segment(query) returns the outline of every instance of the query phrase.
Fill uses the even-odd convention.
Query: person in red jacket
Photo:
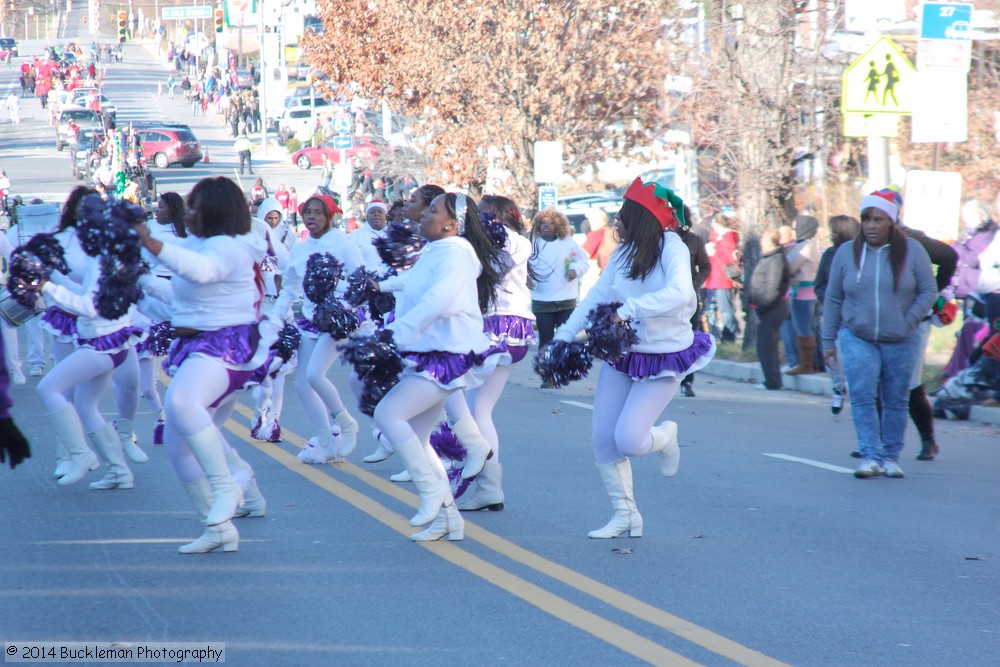
[[[738,225],[737,220],[720,214],[713,217],[709,243],[706,246],[711,266],[711,272],[704,286],[706,291],[705,306],[710,332],[719,340],[723,342],[735,341],[740,331],[734,304],[734,291],[737,286],[734,280],[739,274],[739,237],[736,229]]]

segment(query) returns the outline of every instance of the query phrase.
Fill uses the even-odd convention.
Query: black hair
[[[68,227],[75,227],[77,223],[77,209],[82,199],[89,194],[98,194],[97,190],[86,186],[81,185],[76,187],[71,191],[66,200],[61,213],[58,227],[58,231],[62,231]]]
[[[890,226],[888,238],[889,250],[889,262],[892,269],[894,280],[893,292],[896,290],[905,265],[908,253],[907,238],[899,228],[895,221]],[[862,250],[866,241],[859,227],[859,231],[853,242],[853,255],[856,267],[860,267]],[[862,213],[862,219],[864,219],[864,213],[871,209],[865,209]]]
[[[620,230],[621,238],[618,261],[626,271],[628,277],[633,280],[641,280],[650,275],[660,261],[664,245],[664,230],[655,216],[641,204],[625,199],[618,215],[621,220]]]
[[[519,209],[514,201],[508,197],[497,195],[484,195],[480,201],[480,209],[489,209],[496,217],[496,219],[502,222],[510,229],[523,236],[527,236],[527,227]]]
[[[429,206],[433,199],[445,193],[445,189],[440,186],[432,184],[426,184],[414,190],[414,195],[419,197],[424,207]],[[454,215],[454,211],[452,209],[452,215]]]
[[[391,205],[387,213],[387,219],[391,221],[394,213],[399,210],[406,208],[407,204],[403,199],[395,199]]]
[[[168,223],[173,227],[177,236],[183,238],[188,236],[184,223],[185,213],[185,204],[183,199],[177,192],[165,192],[160,194],[159,199],[165,206],[167,210],[166,218]]]
[[[236,236],[249,233],[251,229],[251,218],[248,204],[242,191],[233,181],[225,177],[211,177],[203,179],[196,184],[187,197],[187,206],[195,210],[198,221],[198,230],[193,228],[189,230],[193,235],[205,238],[222,235]]]
[[[485,313],[496,301],[496,293],[504,277],[505,265],[502,259],[502,251],[497,248],[487,233],[481,221],[478,207],[471,198],[465,195],[466,203],[465,220],[459,222],[464,224],[464,231],[462,235],[472,246],[482,266],[482,270],[477,279],[478,302],[481,312]],[[444,200],[448,216],[456,217],[456,193],[447,193]]]

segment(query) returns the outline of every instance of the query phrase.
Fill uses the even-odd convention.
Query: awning
[[[257,34],[244,30],[242,31],[230,29],[223,41],[223,48],[237,53],[241,52],[244,54],[255,53],[260,50],[260,45]]]

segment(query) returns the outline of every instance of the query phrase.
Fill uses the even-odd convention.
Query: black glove
[[[0,419],[0,463],[5,462],[9,454],[9,467],[13,469],[25,459],[31,456],[29,444],[10,417]]]

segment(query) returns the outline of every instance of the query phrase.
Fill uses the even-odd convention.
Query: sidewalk
[[[759,363],[730,361],[716,358],[700,373],[742,382],[763,383],[763,374]],[[782,379],[784,390],[788,390],[823,396],[832,396],[831,381],[826,373],[818,373],[810,375],[792,376],[783,373]],[[1000,425],[1000,408],[976,406],[971,409],[969,421],[980,422],[985,424]]]

